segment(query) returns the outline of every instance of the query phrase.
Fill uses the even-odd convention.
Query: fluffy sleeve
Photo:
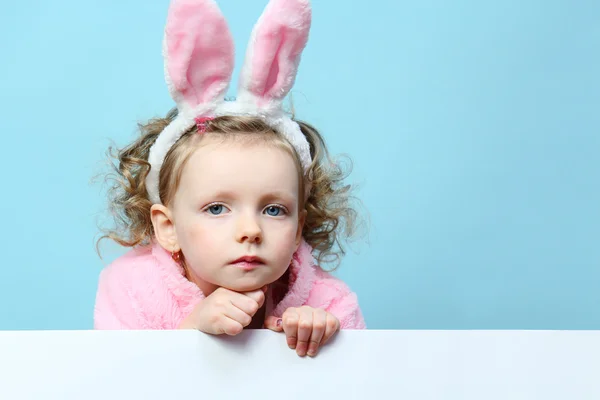
[[[341,329],[366,329],[366,326],[356,293],[352,292],[348,286],[342,281],[326,273],[321,273],[319,277],[315,282],[310,295],[309,300],[307,305],[314,307],[323,309],[337,317],[340,322]]]
[[[359,306],[357,297],[355,293],[351,292],[336,298],[327,309],[327,311],[336,316],[339,320],[342,329],[366,329],[366,325],[360,308]]]

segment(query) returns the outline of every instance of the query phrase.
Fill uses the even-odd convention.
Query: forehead
[[[198,148],[190,157],[183,170],[178,191],[180,195],[196,197],[213,192],[224,191],[242,194],[257,195],[273,192],[284,192],[297,199],[299,192],[299,172],[292,156],[288,151],[274,143],[225,140],[217,138],[205,137]]]

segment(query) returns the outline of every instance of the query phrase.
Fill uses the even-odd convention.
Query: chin
[[[253,276],[246,276],[242,277],[234,278],[225,282],[222,282],[221,286],[230,290],[238,292],[247,292],[261,289],[263,287],[277,280],[277,277],[265,276],[261,277]]]
[[[263,283],[232,283],[220,285],[223,287],[230,290],[237,292],[248,292],[258,290],[264,286],[269,283],[267,282]]]

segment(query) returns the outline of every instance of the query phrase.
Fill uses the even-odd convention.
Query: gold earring
[[[177,251],[177,252],[172,251],[171,254],[172,258],[175,262],[179,263],[181,259],[181,251]]]

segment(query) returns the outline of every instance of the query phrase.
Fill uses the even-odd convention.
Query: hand
[[[236,335],[242,332],[244,328],[250,324],[254,315],[264,303],[266,287],[251,292],[239,293],[223,288],[219,288],[199,303],[189,316],[180,324],[179,329],[196,329],[209,334],[218,335],[223,334],[232,335]]]
[[[278,332],[284,331],[286,335],[288,345],[291,349],[295,349],[299,356],[303,356],[308,355],[312,357],[316,355],[320,346],[324,345],[340,328],[340,322],[335,316],[321,309],[317,309],[307,306],[303,306],[299,308],[288,308],[280,319],[275,317],[269,317],[265,322],[265,327]]]

